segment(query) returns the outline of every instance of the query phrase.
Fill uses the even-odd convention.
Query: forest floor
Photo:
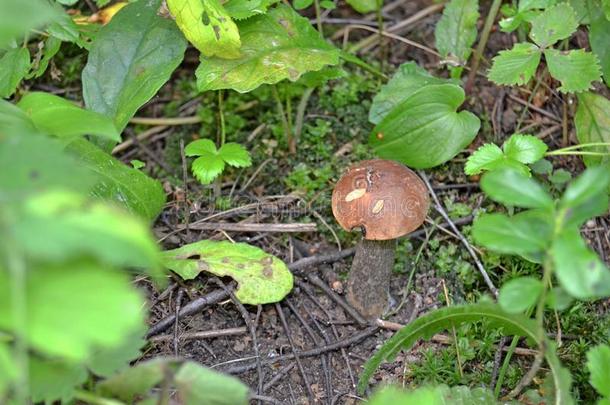
[[[287,404],[347,404],[359,402],[354,388],[365,361],[392,335],[397,324],[405,324],[434,308],[479,300],[491,295],[465,246],[440,213],[432,207],[422,230],[399,240],[391,288],[393,303],[384,325],[362,323],[345,302],[343,292],[352,250],[360,235],[342,231],[331,216],[330,199],[333,186],[343,171],[355,162],[374,157],[365,142],[372,127],[367,118],[372,97],[382,84],[378,78],[354,66],[345,66],[348,76],[317,89],[308,101],[295,155],[288,153],[279,116],[268,85],[248,94],[225,92],[225,116],[228,140],[243,143],[254,157],[251,168],[228,170],[220,184],[207,188],[192,178],[181,155],[181,146],[197,138],[217,138],[219,125],[216,93],[199,95],[195,85],[196,52],[190,52],[172,79],[138,115],[161,120],[129,128],[130,136],[114,155],[126,162],[136,159],[146,162],[145,172],[162,180],[170,199],[153,229],[166,249],[204,239],[228,240],[253,244],[293,265],[295,288],[282,303],[243,308],[220,290],[231,287],[231,280],[214,280],[204,275],[185,283],[176,276],[164,292],[149,287],[150,326],[188,307],[197,306],[195,313],[180,315],[177,323],[155,333],[143,358],[176,354],[239,377],[267,402]],[[467,155],[485,142],[501,143],[519,127],[521,132],[536,134],[553,149],[565,146],[575,134],[568,118],[575,114],[568,98],[552,91],[544,82],[530,99],[531,89],[498,87],[478,76],[464,106],[481,118],[482,128],[474,144],[447,164],[425,172],[443,209],[468,241],[473,216],[495,207],[479,190],[477,178],[465,176],[462,169]],[[493,387],[502,353],[502,338],[496,331],[473,324],[420,343],[380,368],[374,379],[410,386],[431,382]],[[574,374],[575,395],[585,404],[594,396],[582,366],[586,348],[608,338],[610,301],[577,304],[546,327],[563,338],[558,353]],[[385,39],[380,47],[376,34],[352,28],[348,39],[352,44],[363,40],[360,57],[390,74],[403,62],[413,61],[438,76],[448,76],[437,56],[399,42]],[[430,1],[396,1],[384,6],[387,30],[433,48],[435,25],[442,9]],[[496,287],[517,275],[536,274],[540,270],[529,262],[473,248]],[[325,35],[341,46],[346,26],[352,19],[374,26],[375,16],[361,17],[342,5],[323,17]],[[591,246],[608,263],[610,258],[609,217],[589,221],[584,232]],[[525,341],[521,342],[506,375],[503,393],[514,387],[535,359]],[[492,32],[484,57],[483,69],[497,52],[511,47],[515,39],[510,34]],[[552,158],[553,165],[575,175],[585,169],[579,157]],[[296,110],[305,88],[281,83],[279,90]],[[293,224],[294,232],[248,231],[247,224]],[[165,125],[163,117],[201,117],[201,123],[177,126]],[[61,66],[77,66],[83,60],[66,54]],[[393,32],[391,27],[419,13],[421,17]],[[79,88],[67,74],[59,88]],[[535,378],[528,389],[543,390],[542,378]],[[208,305],[200,306],[202,296],[210,298]],[[136,140],[136,135],[148,134],[146,140]]]

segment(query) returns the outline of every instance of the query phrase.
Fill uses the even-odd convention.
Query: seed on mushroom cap
[[[358,243],[347,283],[347,301],[366,318],[373,319],[382,315],[388,304],[389,283],[394,261],[396,243],[394,239],[414,231],[423,223],[429,207],[429,199],[426,186],[415,173],[403,165],[393,161],[377,159],[362,162],[350,168],[338,181],[332,194],[332,210],[337,221],[345,230],[362,229],[364,238]]]
[[[365,239],[374,240],[383,240],[394,239],[409,233],[416,229],[423,223],[429,207],[429,200],[426,187],[422,180],[411,170],[401,164],[394,161],[375,159],[361,162],[349,169],[340,179],[335,186],[332,197],[332,209],[337,222],[345,229],[350,231],[356,228],[362,228]]]

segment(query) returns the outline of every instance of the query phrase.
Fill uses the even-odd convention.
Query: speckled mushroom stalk
[[[425,184],[415,173],[403,165],[393,161],[377,159],[362,162],[350,168],[338,181],[332,194],[332,207],[335,218],[344,229],[350,231],[360,228],[364,238],[359,242],[348,278],[347,287],[347,301],[367,319],[374,319],[379,317],[387,310],[390,279],[395,258],[396,239],[415,230],[423,223],[429,207],[429,198]]]

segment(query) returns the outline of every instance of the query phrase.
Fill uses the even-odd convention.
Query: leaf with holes
[[[167,0],[167,5],[171,13],[175,17],[176,23],[187,39],[204,55],[209,57],[216,56],[220,58],[237,58],[240,54],[240,35],[237,27],[219,0]]]
[[[610,100],[606,99],[604,96],[589,92],[578,93],[578,107],[574,118],[574,122],[576,129],[576,135],[580,143],[606,143],[606,145],[595,146],[589,149],[590,151],[610,154]],[[583,156],[583,160],[587,166],[593,166],[601,163],[610,161],[610,156]]]
[[[248,92],[263,84],[273,84],[285,79],[296,81],[306,72],[319,70],[328,65],[336,65],[339,61],[339,50],[327,43],[311,25],[307,19],[301,16],[288,6],[278,5],[266,14],[257,16],[238,22],[242,45],[240,57],[235,59],[224,59],[217,57],[201,57],[201,62],[196,72],[198,89],[202,91],[224,89],[232,89],[243,93]]]
[[[165,266],[178,274],[184,279],[193,279],[202,271],[208,272],[221,277],[229,276],[238,282],[236,296],[242,303],[254,305],[281,301],[291,290],[293,285],[293,277],[284,262],[256,247],[247,244],[204,240],[162,253],[162,259]]]
[[[397,160],[411,167],[420,168],[427,168],[439,165],[451,159],[456,155],[474,139],[480,127],[480,121],[475,115],[467,111],[455,111],[464,102],[464,92],[459,86],[451,84],[425,86],[397,105],[373,130],[369,138],[369,142],[377,155],[385,159]]]

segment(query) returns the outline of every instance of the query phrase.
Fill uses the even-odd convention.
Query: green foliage
[[[600,80],[601,76],[599,61],[596,55],[581,49],[566,51],[560,51],[551,47],[559,41],[569,38],[577,29],[578,23],[574,9],[567,3],[561,3],[549,8],[531,20],[532,28],[529,35],[534,43],[516,43],[512,50],[501,51],[499,55],[494,57],[492,67],[488,74],[488,78],[497,84],[512,85],[522,85],[527,83],[535,73],[543,53],[549,70],[552,77],[560,81],[562,85],[559,90],[565,92],[578,92],[590,89],[594,81]]]
[[[379,350],[365,363],[363,372],[360,377],[358,385],[358,392],[362,393],[366,388],[371,377],[382,362],[392,360],[400,350],[407,350],[419,339],[428,339],[438,332],[467,323],[477,322],[484,319],[490,322],[489,327],[501,328],[503,334],[513,334],[526,337],[530,341],[542,344],[534,322],[520,315],[506,313],[495,304],[472,304],[470,305],[446,307],[431,312],[418,318],[404,327],[383,344]],[[553,375],[554,393],[558,403],[565,404],[571,404],[570,391],[571,379],[568,371],[562,367],[551,345],[545,353],[545,357]]]
[[[411,65],[399,71],[395,79],[382,89],[380,97],[374,100],[370,115],[374,121],[379,120],[369,138],[369,142],[378,156],[387,159],[394,159],[414,168],[425,168],[437,166],[452,158],[474,139],[480,127],[480,120],[471,113],[466,111],[456,112],[457,108],[463,103],[465,95],[461,88],[454,84],[436,84],[439,79],[427,78],[425,73]],[[419,81],[422,76],[428,80]]]
[[[57,19],[58,15],[57,10],[48,2],[44,0],[31,0],[27,1],[19,0],[3,0],[0,4],[0,50],[20,39],[31,29],[39,28]]]
[[[362,14],[368,13],[377,10],[381,3],[377,0],[347,0],[347,2],[353,9]]]
[[[228,276],[236,280],[239,284],[235,295],[242,303],[255,305],[280,301],[291,291],[293,284],[293,277],[284,262],[258,248],[247,244],[202,240],[176,249],[164,252],[162,256],[164,265],[185,279],[194,279],[200,272],[205,271],[222,277]]]
[[[409,391],[401,390],[392,386],[387,386],[376,392],[367,403],[371,405],[392,405],[396,404],[409,405],[423,404],[428,405],[442,405],[444,402],[438,388],[421,387],[415,390]]]
[[[582,144],[587,143],[606,143],[606,145],[592,146],[591,151],[601,153],[610,153],[610,101],[603,96],[588,92],[583,92],[578,95],[578,107],[574,119],[578,141]],[[601,157],[588,155],[582,157],[587,166],[593,166],[610,160],[608,156]]]
[[[176,23],[189,41],[206,57],[219,56],[217,57],[231,59],[240,57],[240,35],[236,25],[222,5],[218,0],[168,0],[167,5],[171,13],[175,17]]]
[[[436,46],[442,57],[452,65],[463,66],[465,65],[472,51],[472,46],[477,36],[477,31],[476,24],[479,16],[478,7],[478,0],[451,0],[444,8],[442,17],[437,24],[435,30],[435,36]]]
[[[536,208],[551,209],[553,206],[553,199],[539,183],[517,171],[509,169],[502,169],[489,172],[481,179],[481,188],[490,198],[503,204],[508,205],[525,208]]]
[[[589,40],[592,51],[596,55],[600,62],[602,72],[606,85],[610,85],[610,49],[607,45],[610,41],[610,20],[607,15],[605,16],[601,13],[597,13],[593,18],[590,24],[589,35]],[[610,4],[607,0],[605,4]],[[606,7],[610,10],[610,5]]]
[[[180,32],[173,22],[157,15],[160,0],[133,2],[119,11],[110,22],[99,31],[91,47],[87,62],[82,74],[83,96],[87,108],[110,117],[114,122],[118,130],[122,131],[139,108],[156,94],[182,60],[186,48],[186,44]]]
[[[530,170],[527,164],[531,164],[541,159],[544,155],[548,148],[544,142],[537,138],[531,135],[513,134],[503,145],[503,150],[494,144],[484,144],[468,158],[464,170],[467,175],[479,174],[483,171],[494,170],[505,167],[513,168],[520,171],[525,174],[529,175]]]
[[[19,47],[21,48],[13,48],[5,52],[0,59],[0,98],[6,98],[12,95],[23,78],[25,77],[29,70],[30,66],[30,55],[28,49]]]
[[[610,346],[606,345],[599,345],[587,351],[587,367],[591,375],[590,380],[591,385],[596,389],[598,393],[604,397],[606,401],[610,400],[610,385],[608,385],[608,381],[610,381]]]
[[[543,286],[539,279],[532,277],[520,277],[511,280],[503,285],[500,291],[498,302],[504,311],[511,313],[521,313],[534,306],[543,290]]]
[[[507,32],[512,32],[527,22],[530,22],[541,13],[540,9],[544,9],[554,4],[556,0],[519,0],[517,8],[513,5],[507,4],[503,5],[502,10],[503,13],[506,17],[499,22],[502,31]]]
[[[120,136],[111,119],[101,114],[95,112],[80,108],[71,102],[58,96],[42,92],[33,92],[25,95],[17,105],[26,112],[34,124],[40,131],[54,135],[61,138],[67,138],[79,136],[87,134],[94,135],[109,139],[115,141],[120,141]]]
[[[192,164],[192,171],[196,178],[203,184],[209,184],[221,174],[225,168],[225,164],[235,167],[247,167],[251,166],[251,159],[249,153],[242,145],[235,143],[226,143],[218,150],[214,143],[208,139],[202,139],[191,142],[185,147],[185,156],[198,156]]]
[[[232,19],[240,20],[252,17],[256,15],[263,14],[267,11],[268,8],[280,0],[229,0],[223,4],[223,6]]]
[[[239,57],[234,59],[222,59],[218,57],[201,57],[201,63],[196,72],[198,88],[202,91],[224,89],[232,89],[242,93],[250,91],[263,84],[274,84],[286,78],[296,82],[304,72],[321,70],[324,66],[339,64],[339,51],[320,37],[308,20],[300,16],[290,7],[280,4],[266,14],[260,15],[238,22],[238,26],[242,44]]]

